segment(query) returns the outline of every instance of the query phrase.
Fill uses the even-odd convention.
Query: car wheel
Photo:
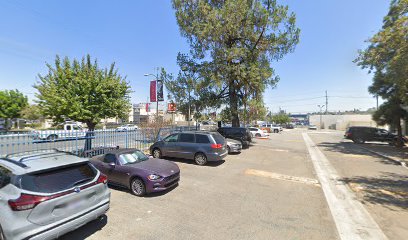
[[[54,141],[59,138],[58,137],[58,136],[54,134],[49,136],[48,135],[47,140]]]
[[[161,158],[162,156],[161,150],[159,148],[155,148],[153,151],[153,157],[156,158]]]
[[[362,138],[358,137],[358,138],[353,139],[353,142],[359,144],[363,144],[365,142]]]
[[[260,133],[256,133],[255,136],[256,137],[261,137],[261,134]]]
[[[197,153],[194,158],[195,162],[199,165],[201,165],[201,166],[206,164],[207,162],[207,157],[202,153]]]
[[[280,130],[274,129],[274,133],[278,133],[279,131]]]
[[[232,153],[231,152],[230,148],[231,147],[227,146],[228,154]]]
[[[139,178],[135,178],[131,180],[130,188],[133,194],[137,196],[143,196],[145,194],[146,190],[144,182],[140,179]]]

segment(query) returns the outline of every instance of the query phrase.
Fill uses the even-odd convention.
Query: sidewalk
[[[358,145],[358,146],[374,154],[378,155],[391,161],[396,162],[403,166],[403,167],[408,168],[408,147],[400,148],[395,147],[387,144],[367,143],[365,144]]]

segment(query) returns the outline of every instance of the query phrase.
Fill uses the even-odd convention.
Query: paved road
[[[407,170],[369,153],[351,143],[342,141],[342,132],[311,132],[296,129],[273,135],[267,140],[257,140],[252,147],[238,155],[230,155],[220,164],[208,166],[197,166],[186,160],[170,160],[177,163],[181,169],[181,181],[179,186],[167,192],[140,198],[134,196],[124,189],[112,189],[111,209],[103,220],[93,222],[63,237],[63,239],[194,239],[328,239],[408,239],[408,232],[403,226],[408,220],[406,195]],[[339,203],[338,208],[333,207],[333,203]],[[348,227],[350,232],[344,232]]]

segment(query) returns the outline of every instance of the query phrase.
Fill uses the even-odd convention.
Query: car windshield
[[[123,165],[132,164],[141,162],[145,161],[149,159],[145,154],[140,151],[136,151],[132,153],[121,154],[119,157],[119,160],[122,166]]]

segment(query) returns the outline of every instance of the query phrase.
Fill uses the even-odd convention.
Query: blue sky
[[[81,1],[77,0],[65,1],[44,0],[40,1],[0,0],[0,89],[19,89],[33,99],[35,90],[31,87],[35,83],[37,74],[46,72],[45,62],[52,62],[56,54],[73,58],[80,58],[88,53],[97,58],[101,65],[106,66],[115,61],[121,74],[126,76],[132,87],[132,103],[145,102],[149,92],[149,77],[144,77],[143,73],[155,73],[155,67],[164,67],[170,72],[177,73],[176,57],[178,52],[189,52],[186,40],[181,37],[170,1],[160,0],[117,1],[95,0]],[[368,94],[367,89],[371,82],[371,77],[352,62],[357,56],[357,50],[366,47],[365,41],[381,28],[382,20],[388,9],[389,1],[383,0],[280,0],[297,14],[297,24],[301,29],[300,42],[293,53],[286,56],[279,62],[272,63],[281,79],[276,88],[266,90],[264,97],[265,102],[270,110],[275,111],[281,108],[291,112],[318,111],[317,104],[325,104],[324,93],[327,89],[329,97],[329,110],[365,109],[375,106],[375,100]]]

